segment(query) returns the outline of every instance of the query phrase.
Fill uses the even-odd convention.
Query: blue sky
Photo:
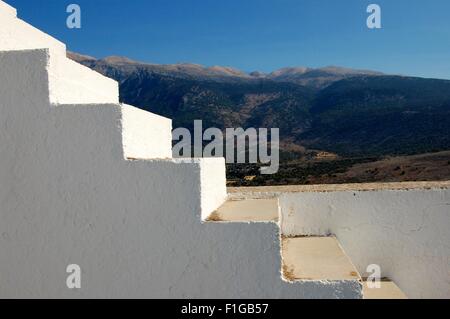
[[[261,70],[266,72],[287,66],[305,66],[316,67],[334,65],[377,70],[390,73],[450,79],[450,0],[344,0],[140,0],[5,0],[18,9],[20,17],[66,43],[70,50],[98,57],[118,55],[153,63],[167,63],[190,62],[199,64],[232,66],[247,71]],[[369,30],[366,25],[366,8],[371,2],[381,5],[383,29],[379,30]],[[67,17],[66,6],[71,3],[80,4],[82,11],[82,29],[67,29],[65,22]]]

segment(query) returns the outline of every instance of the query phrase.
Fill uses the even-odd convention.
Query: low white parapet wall
[[[334,185],[274,188],[266,189],[266,193],[278,194],[281,211],[281,231],[284,236],[336,235],[341,244],[356,266],[361,274],[365,273],[368,266],[373,264],[381,266],[381,277],[388,277],[396,282],[401,289],[411,298],[450,298],[450,284],[449,280],[450,268],[450,182],[437,182],[435,183],[410,183]]]

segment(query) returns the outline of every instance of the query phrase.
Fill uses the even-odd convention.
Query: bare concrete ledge
[[[316,192],[328,192],[351,191],[367,191],[390,190],[403,190],[426,189],[450,189],[450,181],[440,181],[430,182],[408,182],[386,183],[365,183],[343,184],[331,184],[309,185],[276,186],[248,187],[233,187],[228,189],[229,199],[258,198],[270,198],[277,197],[283,193]]]

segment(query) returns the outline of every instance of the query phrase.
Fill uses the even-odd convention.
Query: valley
[[[292,185],[331,184],[354,183],[393,182],[420,181],[442,181],[450,179],[450,151],[431,153],[408,156],[389,156],[382,158],[351,158],[329,159],[303,159],[280,162],[279,173],[272,175],[258,175],[258,165],[229,165],[227,169],[227,179],[229,187],[250,186]]]

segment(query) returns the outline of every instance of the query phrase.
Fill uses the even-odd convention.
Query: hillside
[[[312,123],[309,131],[297,136],[297,140],[306,146],[322,149],[349,156],[365,156],[403,154],[415,154],[450,149],[450,81],[396,76],[379,76],[377,77],[361,77],[339,81],[321,91],[316,97],[311,109]]]
[[[280,127],[282,151],[282,164],[294,159],[308,159],[309,154],[322,151],[330,153],[337,157],[331,164],[320,164],[316,169],[321,172],[323,165],[328,166],[325,170],[330,176],[354,165],[379,160],[386,156],[410,155],[450,150],[450,81],[399,76],[385,75],[378,72],[329,67],[319,69],[303,68],[286,68],[267,74],[259,72],[246,73],[229,67],[206,67],[194,64],[157,65],[138,62],[120,57],[98,59],[71,53],[70,58],[119,81],[121,100],[158,114],[172,118],[176,127],[192,128],[194,119],[202,119],[204,127],[217,127],[223,129],[227,127]],[[231,176],[244,176],[248,173],[249,167],[237,166],[229,169]]]

